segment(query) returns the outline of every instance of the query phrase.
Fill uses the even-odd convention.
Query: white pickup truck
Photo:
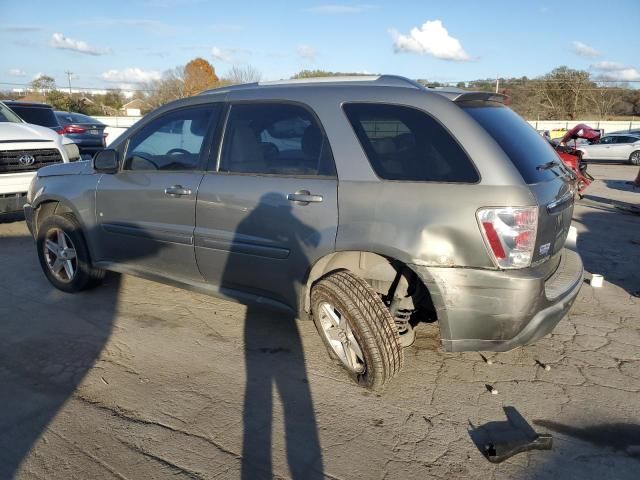
[[[54,164],[75,161],[80,158],[78,147],[69,139],[60,135],[53,130],[48,128],[26,123],[0,101],[0,220],[4,214],[21,211],[26,201],[26,194],[31,181],[38,169],[42,167]]]

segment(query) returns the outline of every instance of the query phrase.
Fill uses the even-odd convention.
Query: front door
[[[296,300],[312,262],[334,249],[338,221],[337,198],[337,181],[333,161],[326,137],[315,115],[303,106],[291,104],[263,103],[241,103],[232,105],[228,116],[218,170],[205,174],[200,188],[196,210],[195,244],[198,265],[205,278],[228,295],[243,300],[246,294],[283,303],[296,310],[299,306]]]
[[[96,216],[100,231],[98,235],[98,260],[122,265],[137,271],[149,272],[180,280],[201,280],[194,256],[193,235],[195,224],[195,208],[198,189],[204,173],[204,166],[210,150],[210,133],[217,120],[219,107],[209,104],[172,111],[152,120],[131,136],[120,171],[115,174],[104,174],[98,183],[96,197]]]

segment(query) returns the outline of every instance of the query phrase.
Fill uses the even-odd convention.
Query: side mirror
[[[115,173],[118,171],[120,158],[119,154],[116,150],[110,149],[106,149],[99,152],[94,156],[93,161],[93,167],[97,172],[108,173]]]

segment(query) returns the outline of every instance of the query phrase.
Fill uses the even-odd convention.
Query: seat
[[[239,125],[235,127],[231,136],[231,140],[227,158],[223,165],[226,171],[244,173],[268,173],[268,167],[264,157],[263,150],[254,133],[249,126]]]

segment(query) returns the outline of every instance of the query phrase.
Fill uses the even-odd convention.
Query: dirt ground
[[[0,224],[0,478],[52,479],[271,478],[338,479],[515,478],[638,479],[640,462],[640,217],[623,208],[640,204],[640,192],[623,183],[635,177],[637,166],[591,165],[589,171],[598,178],[574,210],[579,249],[588,272],[604,274],[606,284],[599,290],[585,284],[571,313],[552,334],[533,345],[502,354],[487,354],[488,363],[477,353],[448,354],[436,350],[435,330],[423,327],[415,345],[407,349],[405,371],[380,394],[372,394],[351,383],[329,360],[311,322],[282,320],[281,316],[127,276],[111,276],[103,288],[73,296],[54,290],[41,274],[33,243],[22,221]],[[512,420],[523,419],[537,432],[554,434],[553,450],[522,453],[496,466],[486,460],[476,446],[518,431],[507,423],[507,412]],[[499,393],[490,394],[487,384]]]

